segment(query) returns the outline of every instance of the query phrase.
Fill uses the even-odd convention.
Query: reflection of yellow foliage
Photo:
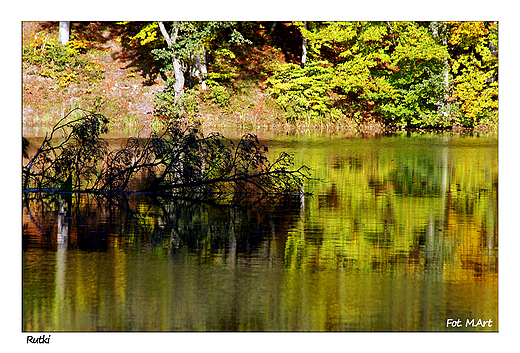
[[[399,154],[389,150],[390,155],[373,152],[368,141],[362,150],[350,149],[342,160],[334,153],[322,156],[305,152],[305,163],[315,170],[319,177],[328,182],[314,193],[324,196],[308,197],[305,218],[289,232],[285,249],[285,259],[287,268],[322,269],[336,269],[341,268],[364,273],[391,271],[398,273],[420,273],[433,263],[428,257],[434,258],[435,270],[449,277],[456,273],[471,277],[481,276],[481,270],[489,261],[481,233],[484,228],[496,235],[496,226],[486,226],[497,221],[496,209],[487,205],[496,203],[496,190],[493,186],[497,179],[497,159],[496,150],[483,150],[463,149],[449,149],[445,158],[443,150],[427,152],[432,156],[424,159],[416,158],[409,169],[413,178],[408,180],[397,180],[404,169]],[[399,193],[396,186],[400,183],[409,185],[401,187],[412,192],[424,190],[421,186],[430,188],[434,194],[420,197]],[[312,220],[314,230],[305,229],[308,220]],[[426,167],[421,164],[431,160],[436,162],[431,167]],[[321,168],[320,166],[333,164],[337,168]],[[496,255],[496,249],[490,249],[490,254]],[[434,175],[427,169],[434,168]],[[462,224],[464,232],[458,231]],[[425,173],[422,180],[419,173]],[[326,170],[328,174],[319,174]]]
[[[325,154],[303,152],[298,154],[326,183],[312,185],[315,196],[305,198],[299,221],[292,225],[283,239],[265,244],[265,256],[231,255],[229,249],[211,247],[211,241],[203,239],[198,253],[172,257],[162,248],[151,248],[145,257],[139,250],[130,255],[120,249],[126,246],[119,237],[111,237],[108,252],[80,252],[67,259],[64,296],[47,297],[55,290],[53,282],[47,287],[42,286],[44,276],[57,276],[53,271],[34,271],[49,265],[38,256],[24,251],[24,281],[24,290],[42,291],[40,303],[24,294],[24,330],[50,331],[73,327],[79,330],[163,330],[182,329],[197,330],[225,328],[214,322],[231,313],[244,330],[366,330],[443,330],[438,318],[424,315],[444,315],[446,308],[474,308],[485,319],[496,318],[497,288],[497,205],[498,156],[495,148],[473,148],[486,140],[470,139],[459,145],[453,140],[437,150],[376,149],[371,141],[352,147]],[[399,184],[421,183],[421,170],[433,185],[431,194],[409,195],[399,189]],[[144,234],[152,234],[159,211],[143,203],[136,206],[145,228]],[[92,206],[85,195],[75,195],[72,208]],[[430,155],[404,165],[412,152]],[[283,255],[283,266],[272,265],[279,252]],[[407,166],[414,174],[408,179],[403,176]],[[419,192],[408,185],[401,185],[406,192]],[[203,222],[210,222],[205,214],[196,216]],[[126,233],[125,242],[138,241]],[[98,323],[109,323],[111,327],[97,327]],[[320,199],[319,195],[330,196],[333,200]],[[255,262],[244,265],[245,260]]]

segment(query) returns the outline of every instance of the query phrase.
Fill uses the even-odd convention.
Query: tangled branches
[[[93,180],[98,177],[100,162],[107,155],[107,143],[98,137],[108,131],[107,125],[108,121],[104,116],[87,112],[76,108],[59,121],[53,128],[50,134],[46,135],[43,142],[35,154],[23,168],[22,181],[24,190],[30,188],[41,189],[60,189],[70,191],[89,187]],[[24,157],[28,158],[26,150],[29,146],[28,140],[23,139],[23,151]]]
[[[267,147],[260,144],[256,136],[246,133],[237,144],[217,133],[205,136],[195,127],[181,128],[171,124],[162,134],[154,134],[148,138],[129,138],[120,148],[110,150],[106,141],[99,136],[107,131],[107,119],[102,115],[76,109],[57,123],[27,165],[23,167],[23,190],[55,190],[109,193],[117,193],[137,191],[155,193],[164,193],[193,198],[208,198],[232,195],[299,193],[304,180],[309,178],[308,168],[304,166],[292,170],[293,162],[291,155],[282,152],[273,163],[266,158]],[[55,137],[60,133],[64,134],[61,139]],[[79,117],[71,118],[79,113]]]

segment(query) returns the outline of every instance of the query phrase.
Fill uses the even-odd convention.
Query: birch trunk
[[[65,45],[69,41],[70,31],[70,21],[60,21],[59,26],[59,44],[61,44]]]
[[[304,35],[302,41],[302,52],[301,67],[304,68],[306,64],[307,48],[307,39]],[[304,27],[306,31],[308,28],[307,21],[304,21]]]
[[[437,108],[439,111],[444,109],[443,114],[444,117],[448,117],[448,111],[444,108],[448,108],[449,104],[449,72],[450,68],[448,58],[443,58],[443,65],[442,74],[444,95],[437,100]],[[445,46],[447,45],[447,41],[446,24],[433,21],[430,26],[432,33],[433,37],[443,45]]]
[[[184,92],[184,86],[185,80],[184,76],[183,67],[181,62],[174,54],[173,59],[174,75],[175,79],[174,90],[174,97],[176,104]],[[161,32],[167,43],[169,48],[173,51],[173,45],[175,44],[178,33],[179,27],[179,23],[175,21],[171,36],[168,33],[163,23],[159,20],[158,24]]]
[[[202,46],[199,52],[195,52],[193,55],[193,65],[192,76],[197,77],[197,78],[201,85],[201,89],[204,90],[206,89],[206,85],[205,80],[207,73],[206,54],[205,50]]]
[[[174,57],[173,61],[175,80],[174,88],[175,96],[174,94],[176,104],[182,96],[184,92],[184,81],[185,83],[184,74],[182,68],[182,66],[179,59],[175,58]]]

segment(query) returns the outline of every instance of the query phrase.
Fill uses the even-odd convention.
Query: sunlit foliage
[[[451,26],[451,34],[449,41],[453,51],[451,65],[454,77],[454,96],[460,104],[462,112],[461,123],[469,125],[477,125],[481,123],[492,125],[496,125],[498,118],[498,24],[489,22],[453,22]]]
[[[34,41],[27,45],[23,46],[22,59],[24,63],[36,65],[40,68],[38,74],[43,77],[49,77],[58,80],[58,84],[63,87],[67,87],[73,82],[79,84],[83,82],[92,84],[97,82],[104,78],[104,70],[99,64],[85,55],[86,51],[90,48],[87,41],[75,39],[73,34],[71,40],[65,45],[59,44],[57,38],[48,35],[36,37]]]
[[[458,124],[473,127],[480,123],[496,125],[498,79],[497,74],[498,30],[496,24],[480,22],[454,23],[442,23],[441,27],[450,30],[449,42],[447,30],[432,29],[429,23],[409,22],[309,22],[306,29],[302,23],[295,22],[302,34],[308,41],[308,61],[304,68],[291,63],[274,66],[269,80],[271,93],[286,113],[288,119],[304,119],[308,115],[318,117],[329,116],[333,109],[339,109],[345,116],[358,122],[372,120],[399,126],[442,127]],[[446,60],[450,60],[451,65],[448,69]]]

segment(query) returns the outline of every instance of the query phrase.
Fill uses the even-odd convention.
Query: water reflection
[[[135,194],[115,200],[93,195],[25,195],[23,235],[23,328],[28,331],[177,331],[454,331],[446,326],[446,318],[493,320],[494,325],[484,330],[498,331],[497,310],[497,228],[497,139],[426,137],[409,138],[393,137],[377,139],[307,139],[282,138],[266,142],[274,155],[281,149],[294,153],[297,164],[307,164],[323,182],[311,181],[305,187],[313,196],[280,197],[269,200],[256,200],[254,205],[233,206]],[[463,326],[464,331],[485,329]]]

